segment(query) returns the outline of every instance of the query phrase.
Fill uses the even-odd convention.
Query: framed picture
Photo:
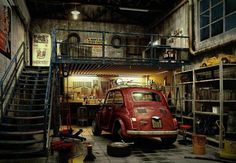
[[[11,52],[10,35],[11,19],[11,15],[10,8],[6,6],[0,4],[0,36],[0,53],[7,57],[7,58],[11,59]]]

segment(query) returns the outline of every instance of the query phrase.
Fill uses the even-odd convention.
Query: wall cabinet
[[[203,134],[207,136],[207,140],[213,142],[218,143],[220,148],[223,148],[223,143],[224,135],[227,130],[227,120],[229,111],[236,111],[236,64],[220,63],[220,64],[212,66],[198,68],[190,70],[178,72],[175,73],[176,95],[177,100],[176,101],[177,109],[182,118],[182,123],[187,123],[191,125],[193,129],[191,133]]]

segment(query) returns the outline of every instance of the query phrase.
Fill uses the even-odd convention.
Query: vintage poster
[[[48,66],[50,65],[51,53],[51,38],[50,34],[42,33],[38,33],[33,35],[33,46],[32,44],[33,51],[32,60],[33,64],[31,65],[36,66]]]
[[[11,59],[10,42],[10,23],[11,18],[10,9],[6,6],[0,5],[0,23],[1,21],[0,26],[0,53],[7,57],[7,58]]]

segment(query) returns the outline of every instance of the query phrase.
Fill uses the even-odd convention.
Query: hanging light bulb
[[[80,13],[76,8],[76,4],[75,7],[75,9],[71,11],[72,17],[74,20],[77,20]]]

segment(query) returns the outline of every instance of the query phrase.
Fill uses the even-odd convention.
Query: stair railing
[[[1,111],[0,117],[1,120],[4,114],[5,110],[5,109],[13,93],[13,90],[16,85],[18,78],[18,77],[26,63],[25,52],[25,44],[26,43],[22,42],[15,55],[11,60],[8,66],[1,79],[0,84],[0,113]]]
[[[52,106],[53,93],[52,91],[54,88],[53,68],[53,66],[51,63],[50,65],[48,79],[47,83],[45,99],[44,106],[44,150],[50,149],[49,148],[49,144],[50,132],[51,122]]]

